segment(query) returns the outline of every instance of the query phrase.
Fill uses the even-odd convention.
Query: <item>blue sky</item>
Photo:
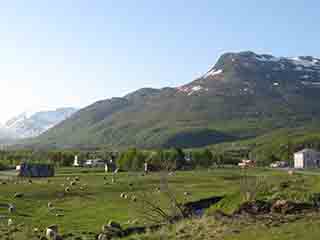
[[[115,96],[122,96],[129,92],[144,87],[178,86],[191,81],[212,66],[220,54],[231,51],[252,50],[261,53],[269,53],[279,56],[288,56],[307,55],[320,56],[320,33],[318,25],[320,2],[315,0],[304,1],[282,0],[257,1],[253,0],[226,0],[222,1],[206,0],[191,1],[169,0],[153,1],[135,0],[76,0],[37,0],[11,0],[2,2],[0,10],[0,81],[1,85],[0,104],[0,122],[25,110],[41,110],[67,106],[83,107],[95,101]]]

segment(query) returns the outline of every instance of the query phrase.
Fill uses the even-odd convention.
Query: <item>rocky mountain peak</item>
[[[71,108],[59,108],[51,111],[29,112],[24,112],[12,118],[5,123],[2,129],[8,133],[7,135],[13,138],[24,138],[33,137],[37,136],[46,131],[54,126],[72,115],[77,109]]]

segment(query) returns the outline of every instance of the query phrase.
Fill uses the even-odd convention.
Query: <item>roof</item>
[[[306,149],[303,149],[295,153],[296,154],[302,153],[313,152],[319,153],[319,152],[313,149],[308,148],[304,148]]]

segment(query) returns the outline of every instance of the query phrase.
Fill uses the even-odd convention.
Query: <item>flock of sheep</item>
[[[76,176],[77,177],[68,177],[65,179],[65,183],[62,183],[61,186],[64,190],[64,194],[60,194],[61,197],[65,196],[65,195],[70,193],[76,188],[82,191],[84,191],[87,189],[88,185],[80,181],[80,177]],[[45,233],[46,239],[55,240],[63,239],[59,234],[57,225],[50,225],[45,229]],[[9,217],[7,222],[8,228],[14,227],[16,225],[14,221],[11,217],[16,211],[16,207],[12,202],[7,204],[0,204],[0,208],[7,208]],[[102,230],[103,230],[98,239],[101,240],[107,239],[105,233],[108,228],[108,231],[116,229],[121,229],[120,224],[113,221],[110,221],[107,225],[103,225]],[[47,208],[50,213],[54,213],[56,217],[60,217],[64,215],[58,212],[52,201],[47,202]],[[121,193],[120,198],[126,199],[130,199],[131,201],[136,202],[138,198],[134,195],[130,196],[126,193]],[[26,195],[20,192],[16,192],[13,196],[14,199],[22,198]],[[115,171],[111,178],[111,183],[116,183],[116,178],[115,176],[118,171]],[[22,182],[29,184],[33,183],[31,179]],[[107,184],[106,181],[109,180],[105,175],[104,177],[104,184]],[[34,233],[38,233],[39,229],[37,228],[33,228]],[[22,183],[21,182],[13,182],[16,184]],[[2,182],[2,184],[7,184],[7,182]],[[132,183],[130,183],[129,186],[132,187]],[[50,183],[50,180],[47,182]]]
[[[88,189],[88,184],[82,182],[78,176],[74,177],[66,177],[63,182],[59,185],[62,189],[57,196],[61,197],[61,198],[77,190],[84,192]],[[113,221],[111,221],[102,227],[102,232],[98,236],[98,240],[103,240],[110,239],[110,234],[117,236],[121,230],[121,225]],[[57,225],[50,225],[44,230],[45,236],[43,239],[57,240],[62,239],[59,234]],[[7,223],[9,228],[16,226],[14,219],[11,216],[17,211],[16,206],[12,203],[7,204],[0,204],[0,207],[5,207],[8,209],[8,213],[9,217]],[[55,204],[53,202],[49,201],[46,206],[49,212],[53,214],[57,217],[62,217],[65,215],[61,213],[61,209],[56,208]],[[137,202],[139,198],[135,195],[127,192],[122,192],[119,197],[122,199],[127,200],[133,202]],[[104,184],[116,184],[116,176],[119,170],[116,170],[111,176],[103,176]],[[20,198],[24,198],[26,194],[20,192],[16,192],[13,196],[14,199]],[[20,182],[15,182],[15,184],[24,183],[33,184],[33,180],[29,179],[20,180]],[[39,231],[39,228],[34,228],[32,232],[39,234],[44,231]],[[132,189],[134,183],[128,183],[130,189]],[[136,224],[138,220],[135,220],[129,223],[132,224]],[[160,188],[155,188],[156,192],[161,192]],[[48,184],[52,181],[48,178],[47,182]],[[190,194],[186,191],[184,194],[186,196]],[[145,174],[142,175],[145,176]]]

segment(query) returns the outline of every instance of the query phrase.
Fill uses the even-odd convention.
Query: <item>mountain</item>
[[[26,138],[35,137],[43,133],[57,124],[66,119],[76,112],[76,109],[72,108],[61,108],[51,111],[44,111],[33,113],[29,113],[25,112],[18,115],[9,120],[0,128],[2,132],[7,132],[7,138]],[[3,134],[0,135],[3,136]]]
[[[66,120],[57,125],[31,143],[49,147],[68,147],[101,146],[117,148],[133,146],[149,148],[160,147],[199,147],[217,143],[255,137],[274,129],[299,126],[317,121],[320,114],[320,59],[309,56],[305,56],[294,58],[276,57],[265,54],[260,55],[253,52],[224,53],[214,66],[202,76],[187,84],[176,88],[165,88],[161,89],[143,88],[121,98],[113,98],[97,102],[79,111]]]

